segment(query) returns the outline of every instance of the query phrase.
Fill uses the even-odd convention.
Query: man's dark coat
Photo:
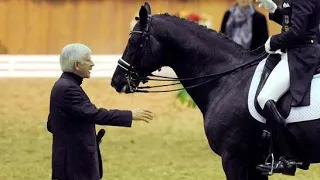
[[[53,136],[52,153],[52,179],[65,180],[99,180],[102,176],[102,167],[100,151],[96,141],[96,133],[95,124],[104,125],[131,127],[132,121],[132,115],[131,111],[111,110],[107,110],[103,108],[98,109],[95,105],[91,103],[88,97],[81,87],[82,78],[72,73],[63,73],[59,79],[55,83],[52,89],[50,99],[50,110],[48,118],[47,127]]]

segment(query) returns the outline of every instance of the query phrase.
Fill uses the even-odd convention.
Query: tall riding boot
[[[263,112],[267,120],[267,125],[270,129],[272,136],[273,140],[287,155],[286,157],[280,157],[279,160],[274,162],[273,166],[269,163],[257,165],[257,169],[261,171],[268,172],[280,173],[293,176],[295,175],[296,167],[296,162],[292,159],[296,157],[296,156],[292,149],[290,148],[289,144],[289,140],[287,136],[286,122],[284,118],[282,116],[277,109],[276,104],[273,100],[268,100],[270,101],[267,101],[263,110]]]

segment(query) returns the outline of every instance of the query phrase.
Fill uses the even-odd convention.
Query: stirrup
[[[269,176],[273,174],[274,165],[275,161],[273,150],[273,144],[272,135],[269,131],[265,130],[263,130],[263,137],[267,138],[267,139],[269,142],[269,153],[265,160],[265,164],[270,165],[271,163],[271,170],[268,172],[263,171],[262,174],[265,175],[269,175]],[[268,162],[271,157],[271,162],[272,163]]]
[[[267,157],[265,161],[265,164],[271,165],[271,170],[268,172],[262,172],[263,175],[266,175],[271,176],[273,173],[274,165],[275,161],[274,154],[272,153],[270,153]],[[268,162],[269,158],[271,158],[271,163]]]

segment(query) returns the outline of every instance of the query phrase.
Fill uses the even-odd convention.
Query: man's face
[[[90,78],[90,75],[92,68],[94,65],[93,61],[91,61],[91,57],[90,54],[86,54],[84,59],[85,60],[81,62],[77,62],[75,63],[75,67],[76,75],[77,73],[80,77],[85,78]]]
[[[236,0],[236,1],[240,7],[245,7],[249,6],[252,2],[252,0]]]

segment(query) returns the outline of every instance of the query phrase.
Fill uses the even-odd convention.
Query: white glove
[[[271,0],[257,0],[255,1],[259,3],[259,7],[261,8],[261,7],[266,9],[267,10],[271,13],[274,13],[276,11],[277,7],[277,5]]]
[[[265,45],[265,51],[270,54],[281,54],[283,53],[279,50],[273,51],[271,51],[270,41],[271,39],[271,35],[266,42]]]

